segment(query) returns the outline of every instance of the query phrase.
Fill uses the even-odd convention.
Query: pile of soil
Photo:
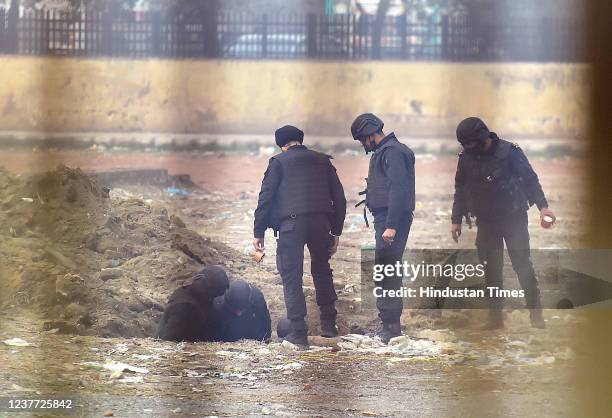
[[[182,220],[169,212],[163,205],[140,199],[114,197],[109,189],[101,187],[81,170],[60,166],[56,170],[23,178],[0,168],[0,254],[3,261],[0,271],[0,309],[25,309],[39,316],[48,330],[85,335],[139,337],[154,336],[168,295],[179,286],[190,281],[193,274],[209,264],[244,257],[223,244],[211,241],[186,228]]]

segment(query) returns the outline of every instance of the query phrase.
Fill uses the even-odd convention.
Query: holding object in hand
[[[541,224],[542,228],[549,229],[555,224],[556,220],[556,218],[553,212],[548,208],[542,208],[540,212],[540,216]]]
[[[261,263],[263,259],[265,256],[265,252],[260,250],[257,250],[254,254],[254,258],[257,263]]]
[[[262,261],[265,255],[265,251],[264,240],[263,238],[254,238],[253,241],[253,246],[255,251],[254,256],[255,261],[259,263]]]

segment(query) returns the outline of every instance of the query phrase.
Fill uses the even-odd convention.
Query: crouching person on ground
[[[243,339],[249,339],[263,341],[269,340],[271,336],[271,320],[266,301],[262,292],[256,287],[243,280],[232,280],[224,295],[219,296],[214,299],[209,331],[215,341],[233,342]]]
[[[214,298],[224,294],[229,285],[229,281],[226,273],[221,266],[207,266],[199,273],[195,275],[191,284],[185,285],[174,291],[169,298],[160,323],[158,334],[160,339],[172,341],[186,341],[190,342],[201,341],[210,341],[212,337],[208,323]]]

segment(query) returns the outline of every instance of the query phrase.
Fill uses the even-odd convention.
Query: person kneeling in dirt
[[[169,299],[160,323],[158,335],[162,340],[177,341],[209,341],[213,339],[208,324],[214,297],[224,294],[229,285],[229,281],[226,273],[221,266],[207,266],[200,273],[196,274],[191,284],[183,286],[173,292]]]
[[[233,342],[242,339],[250,339],[262,341],[268,341],[271,336],[271,320],[266,301],[261,291],[257,288],[242,280],[233,280],[224,295],[216,297],[213,302],[212,317],[209,323],[210,331],[215,341]]]

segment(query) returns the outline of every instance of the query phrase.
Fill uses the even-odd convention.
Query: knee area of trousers
[[[317,265],[313,264],[311,267],[311,272],[313,276],[331,276],[332,274],[332,269],[328,266],[330,265]]]

